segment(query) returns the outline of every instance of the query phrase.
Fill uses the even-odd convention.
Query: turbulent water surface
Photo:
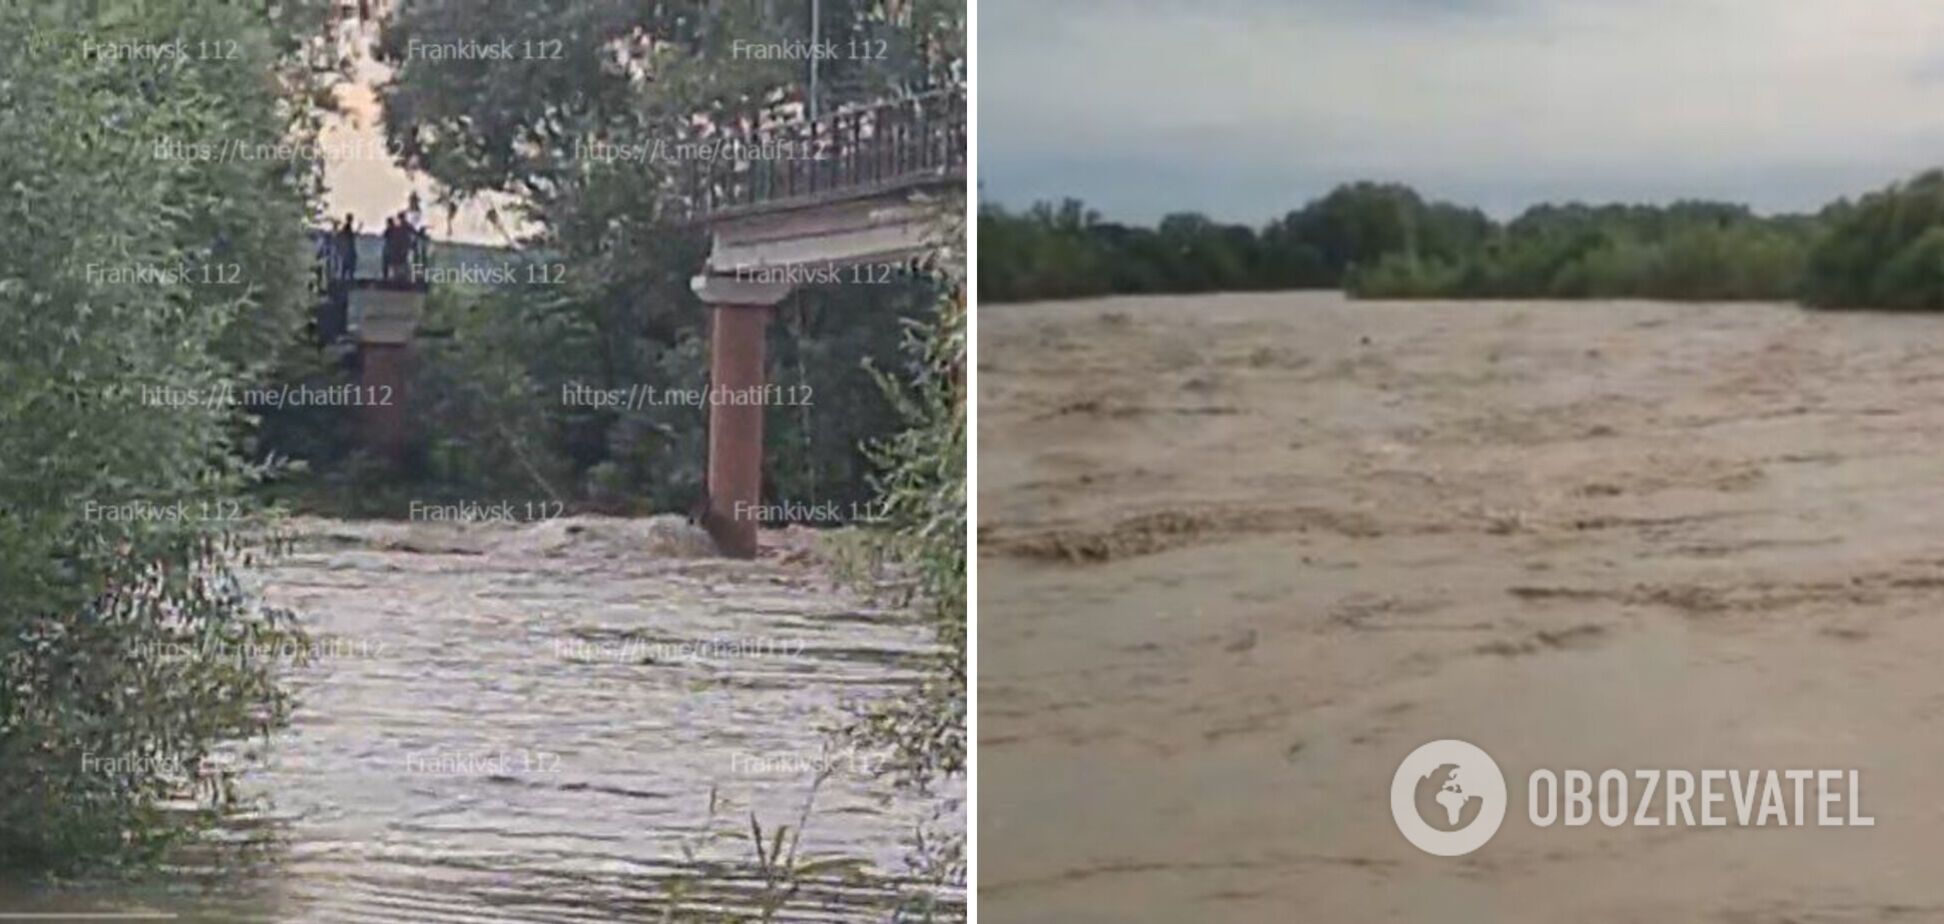
[[[908,840],[932,808],[871,777],[872,755],[829,751],[822,729],[843,717],[845,702],[900,693],[923,671],[930,632],[903,615],[869,608],[812,567],[781,556],[750,563],[701,558],[668,522],[571,519],[516,526],[472,527],[300,523],[297,550],[252,576],[270,602],[302,613],[317,656],[291,673],[299,707],[245,783],[267,806],[224,827],[222,839],[260,846],[193,850],[150,886],[0,887],[0,913],[149,912],[182,920],[399,921],[659,921],[673,893],[685,891],[690,908],[758,909],[766,891],[748,836],[752,811],[766,831],[796,822],[814,799],[800,854],[866,860],[868,871],[810,883],[788,906],[787,920],[880,920],[902,883]]]
[[[1353,303],[1334,293],[1276,293],[1035,303],[987,311],[980,322],[980,831],[983,842],[980,918],[993,924],[1175,922],[1849,922],[1944,920],[1935,858],[1944,847],[1944,679],[1944,316],[1803,310],[1792,305],[1613,302]],[[1537,827],[1526,820],[1528,775],[1537,769],[1809,769],[1858,770],[1869,828]],[[1471,741],[1496,759],[1510,785],[1510,813],[1490,844],[1464,858],[1431,857],[1408,844],[1393,821],[1388,786],[1406,754],[1442,737]]]

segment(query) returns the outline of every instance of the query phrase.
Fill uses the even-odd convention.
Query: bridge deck
[[[902,99],[836,110],[813,120],[799,120],[728,133],[713,140],[718,156],[693,162],[687,198],[693,219],[712,221],[763,212],[813,207],[964,181],[967,161],[966,102],[963,87],[952,87]]]

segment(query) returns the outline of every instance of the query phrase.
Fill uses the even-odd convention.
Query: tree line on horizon
[[[1798,300],[1815,306],[1944,309],[1944,171],[1933,170],[1855,200],[1841,199],[1814,213],[1762,215],[1742,204],[1689,200],[1666,204],[1539,204],[1502,223],[1478,209],[1427,199],[1405,184],[1348,183],[1262,227],[1222,223],[1197,213],[1169,214],[1151,228],[1105,221],[1078,200],[1035,204],[1021,212],[986,203],[979,212],[981,298],[994,303],[1133,294],[1335,289],[1366,299],[1514,299],[1641,298],[1673,300]]]

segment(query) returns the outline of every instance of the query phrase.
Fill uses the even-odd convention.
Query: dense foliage
[[[1105,222],[1077,202],[1035,206],[1022,214],[987,205],[980,214],[981,290],[992,302],[1104,295],[1338,287],[1365,298],[1645,298],[1691,300],[1802,300],[1821,306],[1944,308],[1944,173],[1931,172],[1852,202],[1839,201],[1812,215],[1761,216],[1740,205],[1686,200],[1668,205],[1537,205],[1503,224],[1472,210],[1426,201],[1406,187],[1365,183],[1345,186],[1261,229],[1219,224],[1199,215],[1171,215],[1151,230]]]
[[[1107,294],[1176,293],[1340,287],[1349,271],[1389,254],[1413,251],[1430,260],[1455,260],[1476,250],[1493,229],[1484,213],[1443,203],[1430,203],[1403,186],[1364,183],[1344,186],[1259,230],[1243,225],[1221,224],[1195,212],[1168,215],[1153,229],[1103,222],[1098,214],[1069,198],[1057,207],[1041,203],[1018,215],[996,205],[983,206],[979,215],[981,297],[994,302],[1078,297]]]
[[[1802,293],[1808,303],[1828,307],[1865,306],[1893,308],[1944,309],[1944,172],[1932,171],[1862,198],[1858,203],[1841,202],[1826,210],[1828,231],[1810,258]]]
[[[304,265],[293,242],[314,177],[303,160],[196,158],[194,145],[276,144],[308,130],[306,47],[287,38],[313,31],[303,4],[234,5],[175,0],[130,4],[19,3],[0,1],[0,311],[0,578],[0,868],[55,869],[144,856],[209,814],[167,811],[164,804],[191,796],[215,810],[233,800],[228,771],[209,762],[226,740],[268,732],[286,715],[268,647],[290,641],[286,619],[253,605],[235,578],[248,511],[241,490],[255,472],[237,463],[232,450],[244,424],[219,402],[173,403],[160,395],[214,395],[248,379],[296,329],[303,313]],[[99,54],[108,42],[157,46],[177,39],[205,54],[158,59]]]
[[[1787,300],[1797,293],[1806,259],[1820,229],[1815,221],[1798,217],[1762,218],[1740,206],[1703,202],[1681,202],[1668,206],[1536,206],[1456,256],[1427,254],[1408,247],[1392,250],[1347,275],[1343,283],[1355,296],[1374,298],[1588,298],[1627,297],[1690,300]]]
[[[968,416],[965,402],[966,334],[964,215],[952,208],[941,224],[931,269],[946,291],[935,319],[907,323],[903,366],[879,376],[881,386],[897,407],[905,429],[870,446],[870,455],[881,467],[873,479],[882,528],[868,535],[877,559],[894,564],[911,577],[906,600],[931,622],[940,645],[937,661],[913,694],[864,703],[842,733],[851,743],[889,755],[878,771],[898,786],[935,795],[934,816],[919,831],[911,857],[916,872],[937,886],[962,887],[967,874],[963,797],[950,795],[947,785],[965,780],[968,730],[968,513],[967,508]],[[896,920],[933,920],[937,895],[927,890],[907,896]]]
[[[869,447],[881,469],[872,479],[877,492],[876,510],[888,528],[878,535],[877,551],[912,574],[911,597],[936,626],[946,661],[916,698],[885,703],[852,733],[868,742],[891,748],[890,769],[905,783],[921,787],[964,773],[966,756],[967,530],[966,468],[968,420],[965,403],[966,314],[963,288],[962,213],[944,221],[933,269],[948,293],[937,317],[929,322],[907,322],[904,361],[898,370],[878,375],[881,386],[897,407],[906,429]]]

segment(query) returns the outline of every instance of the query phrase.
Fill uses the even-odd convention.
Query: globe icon
[[[1423,822],[1437,831],[1454,832],[1466,828],[1479,816],[1485,800],[1465,785],[1463,772],[1458,764],[1442,763],[1417,781],[1414,792],[1414,800],[1417,812]]]
[[[1392,816],[1399,830],[1412,845],[1429,854],[1446,857],[1464,856],[1480,848],[1497,833],[1506,815],[1507,789],[1503,773],[1494,758],[1475,745],[1459,739],[1442,739],[1423,744],[1404,758],[1391,778],[1390,803]]]

